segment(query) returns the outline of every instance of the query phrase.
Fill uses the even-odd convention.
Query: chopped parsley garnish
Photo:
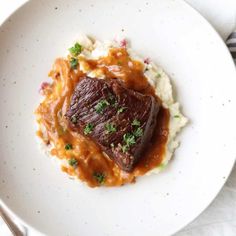
[[[84,130],[84,134],[87,135],[91,133],[92,133],[93,129],[94,129],[94,125],[90,123],[89,123],[85,126]]]
[[[143,135],[143,131],[142,128],[138,127],[135,131],[132,132],[134,133],[127,133],[123,135],[123,139],[125,144],[121,146],[121,148],[123,152],[124,153],[128,151],[130,147],[131,146],[135,144],[136,142],[136,138],[141,137]],[[140,121],[139,124],[140,126]],[[136,121],[135,123],[137,123]]]
[[[140,126],[140,121],[136,119],[134,119],[131,125],[134,126]]]
[[[105,127],[106,133],[111,133],[116,132],[116,128],[114,124],[110,123],[106,123],[108,124],[105,124]]]
[[[116,100],[112,105],[113,107],[117,108],[118,106],[118,102]]]
[[[119,104],[118,103],[115,96],[111,94],[109,94],[109,100],[108,98],[109,102],[109,105],[113,105],[111,106],[115,107]]]
[[[163,163],[158,166],[162,171],[166,166],[166,164]]]
[[[136,140],[135,142],[135,136],[133,134],[127,133],[123,135],[123,139],[125,143],[128,147],[134,144],[135,144]]]
[[[110,103],[106,100],[104,99],[102,100],[96,104],[95,109],[97,113],[101,114],[108,105],[110,105]]]
[[[71,58],[70,63],[71,68],[73,69],[77,69],[78,64],[78,60],[75,58]]]
[[[77,118],[74,116],[71,117],[71,122],[74,124],[78,123],[77,122]]]
[[[180,118],[180,116],[179,115],[175,115],[174,118]]]
[[[133,133],[134,136],[137,137],[141,137],[143,135],[143,131],[142,128],[138,127]]]
[[[75,43],[75,45],[73,47],[69,48],[69,50],[72,56],[76,57],[77,56],[81,53],[82,49],[82,47],[79,43]]]
[[[119,108],[117,112],[118,114],[123,112],[128,108],[126,107],[122,107],[120,108]]]
[[[69,144],[69,143],[65,145],[65,150],[71,150],[73,148],[72,145],[73,144]]]
[[[121,61],[117,61],[117,65],[121,66],[122,64],[122,62]]]
[[[110,145],[113,149],[115,147],[114,143],[111,143]]]
[[[124,153],[128,151],[129,150],[129,146],[128,145],[125,145],[121,146],[121,148],[123,153]]]
[[[161,74],[159,73],[157,73],[156,77],[159,78],[161,77]]]
[[[101,172],[95,172],[94,171],[93,176],[99,184],[103,184],[105,181],[105,174]]]
[[[78,166],[78,161],[74,158],[72,158],[68,160],[68,164],[73,167],[74,167],[74,168]]]
[[[123,153],[127,152],[129,150],[130,146],[131,146],[136,143],[135,136],[133,134],[127,133],[123,135],[123,139],[125,143],[125,144],[121,146]]]

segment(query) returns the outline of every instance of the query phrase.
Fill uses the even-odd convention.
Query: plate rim
[[[188,2],[184,0],[174,0],[179,3],[177,4],[182,4],[186,6],[188,10],[193,11],[197,18],[202,21],[201,23],[208,27],[208,28],[214,35],[218,41],[223,47],[231,62],[232,67],[235,72],[235,78],[236,76],[236,66],[233,59],[231,54],[226,44],[223,39],[220,35],[219,33],[207,19],[194,7]],[[215,192],[213,198],[201,208],[199,212],[195,215],[182,224],[180,224],[180,226],[174,230],[172,230],[170,235],[174,235],[178,233],[188,225],[190,224],[202,214],[211,204],[216,198],[219,194],[225,185],[236,163],[236,157],[234,157],[234,162],[233,160],[232,165],[228,172],[225,176],[226,177],[222,183]],[[29,229],[34,231],[38,234],[42,235],[46,234],[40,229],[38,229],[33,226],[29,223],[28,223],[14,212],[11,208],[11,207],[6,204],[0,196],[0,204],[15,220],[29,231]],[[27,0],[22,4],[21,4],[4,19],[0,25],[0,29],[3,27],[14,14],[32,2],[36,1],[38,0]]]

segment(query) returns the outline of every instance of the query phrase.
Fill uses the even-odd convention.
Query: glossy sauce
[[[143,175],[160,164],[165,154],[165,147],[168,137],[169,111],[162,107],[157,118],[157,125],[154,134],[147,150],[140,161],[131,173],[124,172],[108,157],[101,150],[97,145],[88,138],[70,130],[66,119],[64,115],[69,107],[71,97],[75,87],[78,82],[84,75],[83,71],[70,69],[69,58],[67,59],[57,59],[49,75],[53,80],[52,84],[43,89],[43,93],[45,97],[44,101],[40,104],[36,111],[37,118],[40,128],[37,133],[47,145],[51,147],[51,154],[61,159],[68,159],[75,158],[78,163],[77,167],[67,166],[62,166],[62,170],[66,172],[71,176],[75,176],[86,182],[89,186],[93,187],[101,185],[97,180],[94,176],[94,173],[103,173],[105,177],[104,181],[102,185],[109,186],[119,186],[130,182],[134,182],[136,177]],[[122,80],[128,88],[138,91],[144,94],[150,94],[155,96],[155,90],[148,82],[143,73],[143,64],[137,61],[131,60],[125,48],[112,48],[108,56],[95,60],[87,60],[80,58],[79,60],[87,70],[95,70],[102,75],[109,79],[118,78]],[[73,149],[69,150],[65,149],[66,144],[71,144]]]

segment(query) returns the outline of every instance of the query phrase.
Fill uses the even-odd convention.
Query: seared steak
[[[108,80],[86,77],[77,84],[71,100],[70,106],[66,114],[70,127],[74,130],[88,136],[98,144],[99,144],[103,151],[123,170],[129,172],[132,170],[140,158],[147,144],[151,138],[156,124],[156,120],[160,105],[153,96],[145,95],[135,91],[125,88],[123,84],[116,79]]]

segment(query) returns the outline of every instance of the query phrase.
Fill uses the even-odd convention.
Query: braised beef
[[[87,136],[97,143],[108,156],[123,170],[128,172],[132,171],[144,152],[146,147],[152,136],[160,106],[160,102],[152,96],[148,95],[144,95],[138,92],[126,88],[121,82],[116,79],[111,79],[109,80],[86,77],[85,76],[77,85],[72,97],[70,106],[66,114],[70,127],[75,131]]]

